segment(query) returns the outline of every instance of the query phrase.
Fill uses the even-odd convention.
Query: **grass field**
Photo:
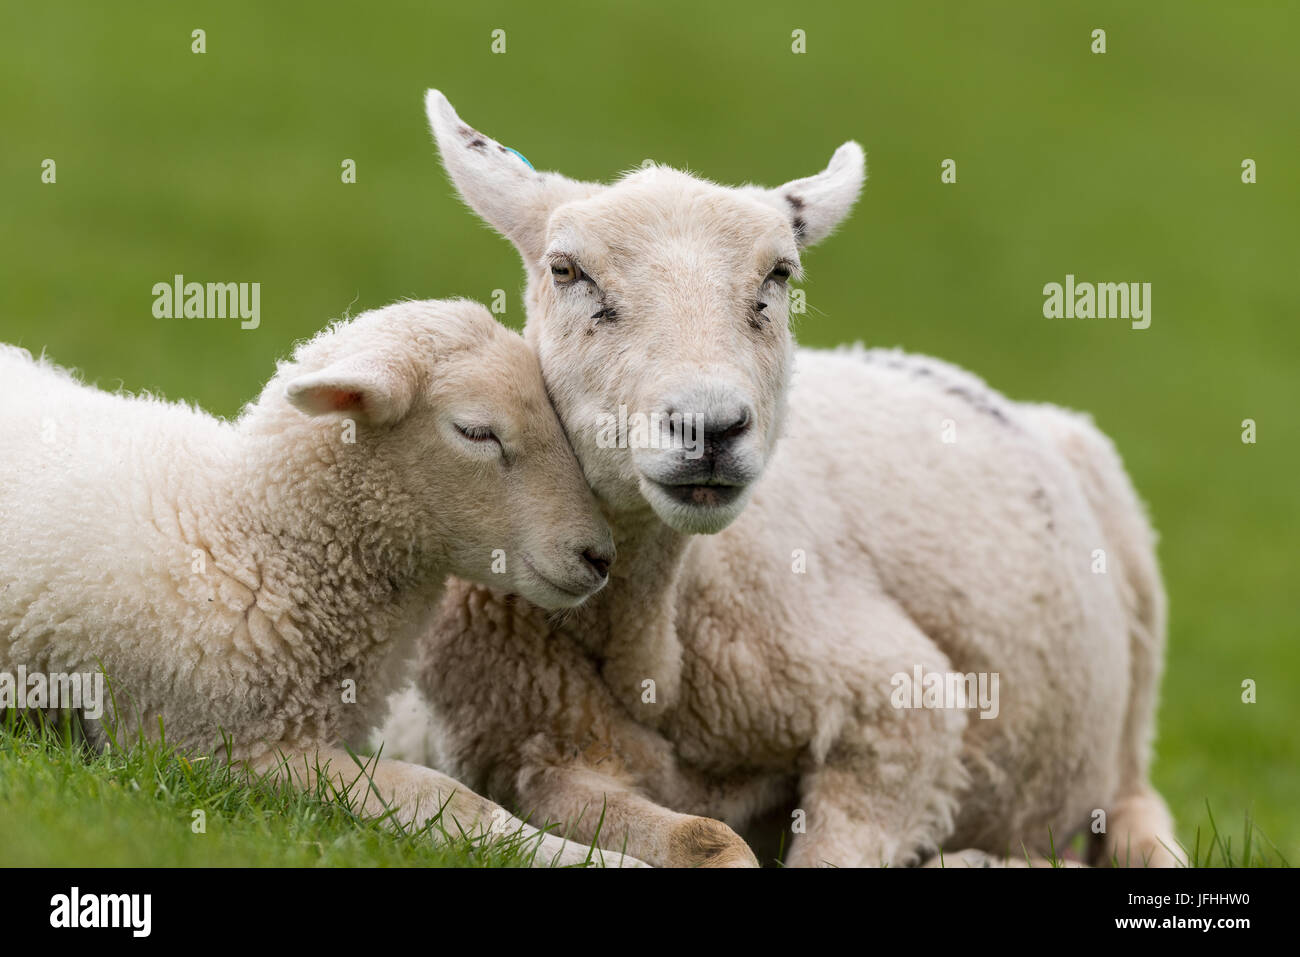
[[[420,104],[425,87],[442,87],[467,121],[517,148],[537,166],[600,180],[651,157],[724,182],[776,183],[820,169],[840,142],[853,137],[866,147],[871,178],[853,219],[805,259],[809,308],[797,331],[806,345],[860,340],[934,354],[972,369],[1010,396],[1086,408],[1117,442],[1158,527],[1172,615],[1155,776],[1189,844],[1215,820],[1236,836],[1249,815],[1288,860],[1300,857],[1300,591],[1297,587],[1300,355],[1296,284],[1300,198],[1299,68],[1294,53],[1300,7],[1276,3],[1151,2],[804,5],[662,2],[642,10],[581,0],[556,8],[524,3],[323,3],[291,10],[244,0],[183,5],[148,0],[125,7],[55,2],[15,6],[0,36],[4,147],[0,152],[0,222],[6,242],[0,284],[0,339],[42,351],[105,386],[146,389],[230,416],[258,389],[293,342],[338,316],[406,297],[507,295],[506,322],[521,325],[521,272],[513,250],[462,209],[438,167]],[[0,863],[438,863],[450,860],[298,798],[245,795],[226,807],[216,778],[193,784],[178,766],[54,760],[11,739],[0,750]],[[151,288],[179,273],[193,280],[261,282],[261,326],[244,332],[234,321],[154,319]],[[1043,318],[1043,286],[1069,273],[1082,280],[1152,282],[1152,324]],[[189,839],[192,790],[215,803],[204,848]],[[940,183],[940,162],[956,159],[957,183]],[[1093,29],[1106,29],[1106,53],[1089,52]],[[491,30],[506,30],[506,53],[491,53]],[[791,53],[792,30],[806,30],[807,53]],[[1241,182],[1243,159],[1257,163],[1258,183]],[[192,30],[206,30],[206,53],[191,53]],[[1256,420],[1257,442],[1242,443],[1242,420]],[[356,161],[356,183],[340,181],[344,160]],[[43,160],[56,161],[56,182],[42,183]],[[1256,682],[1256,702],[1242,702],[1243,681]]]
[[[517,833],[486,840],[481,833],[467,833],[440,813],[418,827],[398,827],[385,815],[361,815],[354,800],[323,778],[314,792],[304,793],[252,775],[219,759],[181,754],[165,744],[137,740],[92,756],[66,728],[34,727],[15,721],[12,711],[0,729],[0,862],[6,866],[173,866],[178,867],[309,866],[519,867],[556,862],[538,858],[536,843]],[[589,849],[589,864],[603,867],[606,856]],[[361,756],[354,778],[364,775],[369,759]]]

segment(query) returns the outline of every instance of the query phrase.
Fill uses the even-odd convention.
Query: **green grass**
[[[813,172],[849,137],[866,146],[871,178],[853,219],[807,258],[809,310],[797,331],[812,346],[858,340],[936,354],[973,370],[1010,395],[1087,409],[1117,442],[1158,527],[1172,616],[1154,776],[1188,844],[1209,833],[1205,801],[1222,821],[1254,820],[1292,861],[1300,856],[1300,616],[1296,598],[1300,520],[1300,323],[1296,323],[1296,210],[1300,208],[1300,124],[1294,123],[1300,5],[1181,0],[1041,2],[756,5],[668,0],[644,8],[578,0],[563,7],[517,3],[317,3],[309,12],[246,0],[188,4],[143,0],[128,7],[59,2],[15,5],[0,32],[5,147],[0,152],[0,234],[7,238],[0,292],[0,339],[42,350],[105,385],[151,390],[228,416],[254,394],[292,343],[338,316],[405,297],[507,294],[506,322],[521,325],[520,268],[513,250],[461,208],[437,165],[420,104],[425,87],[442,87],[467,121],[520,150],[537,166],[597,180],[652,158],[722,181],[776,183]],[[194,279],[262,282],[262,328],[242,333],[233,323],[153,319],[151,285],[180,272]],[[1153,282],[1153,326],[1042,319],[1042,288],[1070,272],[1082,279]],[[1108,53],[1088,52],[1093,28],[1107,29]],[[958,183],[940,184],[940,162],[957,159]],[[490,53],[490,30],[507,30],[507,54]],[[1240,442],[1242,419],[1257,420],[1258,444]],[[191,30],[206,29],[208,53],[190,53]],[[357,184],[340,183],[342,159],[357,160]],[[1257,161],[1258,184],[1241,184],[1240,162]],[[789,52],[793,28],[807,31],[808,53]],[[57,160],[57,184],[39,182],[44,158]],[[1243,680],[1257,682],[1257,704],[1240,700]]]
[[[322,777],[315,790],[305,792],[227,763],[220,754],[198,756],[180,753],[166,744],[142,739],[92,754],[72,728],[27,723],[8,710],[0,721],[0,867],[48,866],[153,867],[525,867],[536,862],[535,844],[510,836],[490,841],[465,832],[439,814],[418,826],[399,826],[387,815],[359,815],[353,799]],[[1238,844],[1221,831],[1207,803],[1204,826],[1197,825],[1192,843],[1182,848],[1192,867],[1289,867],[1286,858],[1247,815]],[[1086,840],[1081,834],[1070,844],[1070,854],[1051,852],[1045,858],[1054,868],[1086,857]],[[598,852],[588,852],[589,864],[600,867],[604,862]],[[785,848],[783,839],[773,861],[778,867]]]
[[[1254,866],[1283,867],[1291,866],[1288,859],[1271,839],[1259,829],[1252,816],[1247,814],[1242,826],[1241,839],[1234,848],[1232,835],[1220,831],[1212,809],[1207,801],[1205,810],[1208,828],[1196,827],[1193,844],[1184,847],[1190,867],[1250,867]]]
[[[354,800],[323,777],[314,791],[304,792],[223,761],[222,755],[187,756],[162,743],[141,740],[98,754],[89,753],[73,731],[19,721],[11,710],[0,724],[0,866],[340,867],[530,867],[536,856],[535,845],[514,834],[491,839],[467,833],[439,814],[418,826],[398,826],[389,815],[359,815]],[[589,862],[600,865],[599,856],[589,853]]]
[[[1191,845],[1180,842],[1170,849],[1190,868],[1267,868],[1290,867],[1290,863],[1273,842],[1259,829],[1249,814],[1245,817],[1239,841],[1234,848],[1232,835],[1220,831],[1208,801],[1205,808],[1205,824],[1195,826]],[[1049,851],[1042,857],[1036,857],[1023,847],[1018,852],[1008,848],[1004,855],[1009,860],[1021,860],[1029,866],[1049,866],[1054,869],[1075,866],[1089,859],[1087,834],[1076,835],[1066,847],[1058,847],[1049,833]],[[1137,856],[1117,853],[1102,865],[1120,868],[1138,868],[1146,866]],[[964,862],[949,860],[944,863],[945,853],[940,851],[940,866],[967,866]]]

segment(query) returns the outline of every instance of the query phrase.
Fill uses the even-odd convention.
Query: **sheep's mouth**
[[[559,583],[540,572],[526,553],[522,558],[523,563],[534,579],[546,587],[566,597],[576,604],[582,602],[597,590],[599,590],[599,586],[594,589],[590,588],[574,589]]]
[[[681,504],[697,508],[716,508],[729,506],[744,492],[745,486],[716,483],[684,484],[668,484],[653,482],[655,486],[675,501]]]

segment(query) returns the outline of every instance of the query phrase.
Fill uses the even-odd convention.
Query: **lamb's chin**
[[[548,611],[559,611],[578,607],[586,601],[592,593],[579,595],[547,586],[539,586],[533,582],[526,585],[516,586],[510,593],[520,596],[530,603]]]
[[[594,588],[579,590],[578,586],[562,586],[531,573],[526,580],[517,581],[510,592],[545,610],[558,611],[579,607],[600,589]]]

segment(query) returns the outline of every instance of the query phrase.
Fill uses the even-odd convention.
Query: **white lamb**
[[[452,573],[500,586],[550,609],[574,607],[605,584],[613,544],[547,398],[534,354],[480,306],[467,301],[402,302],[335,325],[299,347],[236,421],[225,423],[187,405],[102,392],[14,346],[0,349],[0,671],[49,674],[95,672],[102,663],[117,700],[118,733],[156,735],[160,715],[169,741],[186,748],[223,751],[226,734],[236,759],[310,786],[324,767],[372,814],[392,805],[400,822],[424,820],[446,804],[446,830],[533,831],[455,781],[430,769],[384,759],[363,776],[342,745],[372,725]],[[582,861],[585,850],[547,834],[540,842],[539,863]],[[86,723],[91,743],[104,743],[106,718]]]
[[[434,704],[436,752],[468,781],[590,835],[603,815],[603,838],[656,865],[749,864],[755,858],[733,830],[777,809],[793,832],[787,864],[904,865],[965,847],[1021,857],[1098,825],[1097,860],[1173,863],[1171,820],[1146,776],[1165,627],[1165,603],[1148,522],[1111,444],[1082,415],[1010,401],[951,364],[890,351],[796,351],[789,328],[787,280],[799,272],[801,249],[827,235],[850,211],[865,176],[858,144],[843,144],[824,172],[774,189],[722,187],[662,166],[639,170],[606,187],[533,171],[511,151],[463,123],[437,91],[426,102],[444,164],[466,202],[519,248],[528,274],[528,339],[577,455],[613,526],[620,557],[610,588],[561,621],[477,584],[453,584],[426,642],[419,682]],[[607,422],[622,406],[629,415],[660,414],[651,448],[609,441]],[[984,707],[927,693],[950,673],[986,679],[998,695]],[[703,426],[704,446],[695,456],[680,416]],[[927,694],[910,694],[918,670]]]

